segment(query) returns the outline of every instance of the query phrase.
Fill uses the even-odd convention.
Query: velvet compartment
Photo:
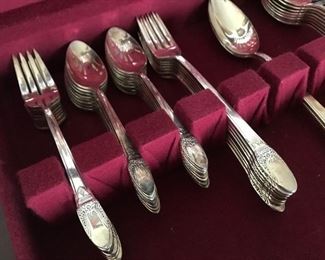
[[[302,96],[308,91],[314,93],[321,103],[325,106],[324,63],[324,38],[308,27],[288,26],[277,22],[264,11],[259,1],[235,1],[250,18],[258,31],[261,41],[261,50],[273,57],[272,61],[261,64],[252,59],[239,59],[228,54],[215,39],[208,21],[206,1],[86,1],[16,1],[0,6],[0,31],[5,37],[0,38],[0,100],[0,199],[17,259],[103,259],[85,235],[74,212],[73,197],[54,143],[49,132],[35,129],[23,105],[11,63],[11,54],[35,48],[40,52],[58,86],[68,118],[62,125],[62,130],[71,148],[86,182],[101,202],[117,230],[123,245],[124,259],[321,259],[325,257],[324,198],[325,145],[323,132],[300,104]],[[250,185],[245,173],[225,143],[227,124],[225,109],[209,90],[204,90],[192,95],[176,80],[162,79],[149,68],[148,75],[176,112],[181,121],[205,147],[209,158],[209,170],[211,182],[209,189],[202,189],[193,183],[180,162],[178,131],[163,111],[152,111],[139,98],[120,93],[110,81],[107,96],[124,124],[130,138],[152,169],[162,203],[162,212],[157,216],[148,213],[137,200],[126,170],[126,162],[120,146],[111,133],[107,132],[97,113],[81,111],[72,105],[66,94],[63,77],[63,67],[66,47],[72,39],[86,40],[104,59],[103,42],[106,30],[112,26],[119,26],[137,35],[135,16],[153,10],[158,11],[188,60],[220,91],[227,100],[286,161],[296,176],[299,188],[296,194],[288,201],[286,210],[282,215],[272,211],[260,200]]]

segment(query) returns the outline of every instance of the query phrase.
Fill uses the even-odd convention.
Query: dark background
[[[4,218],[1,207],[0,210],[0,259],[5,260],[15,259],[14,258],[12,251],[11,245],[8,234],[7,228],[5,223]]]

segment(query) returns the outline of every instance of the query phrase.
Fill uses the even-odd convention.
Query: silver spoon
[[[244,58],[250,57],[254,56],[260,58],[265,61],[270,61],[271,57],[263,53],[258,52],[260,44],[258,35],[253,25],[249,19],[232,1],[224,0],[210,0],[208,9],[210,21],[213,30],[215,34],[219,41],[225,49],[233,55]]]
[[[183,164],[194,181],[202,187],[208,188],[209,184],[208,167],[208,159],[202,147],[197,141],[184,127],[175,115],[173,110],[146,75],[147,58],[143,50],[137,41],[132,36],[122,29],[115,27],[113,27],[108,30],[106,37],[105,46],[106,55],[114,81],[119,88],[124,92],[130,94],[138,93],[153,109],[163,109],[171,119],[177,127],[179,131],[181,140],[181,152]]]
[[[266,61],[270,61],[273,59],[266,54],[258,52],[260,44],[258,35],[252,23],[246,15],[230,0],[209,0],[209,4],[208,9],[210,22],[215,35],[223,47],[229,52],[235,56],[243,58],[252,57],[256,57]],[[311,95],[307,93],[303,100],[303,104],[313,117],[317,120],[321,127],[325,130],[325,108]]]
[[[69,44],[66,56],[66,68],[65,73],[68,93],[72,100],[77,106],[86,110],[100,110],[102,116],[107,128],[113,132],[120,143],[127,158],[128,164],[128,169],[133,185],[140,200],[145,207],[152,212],[157,214],[160,210],[160,201],[154,181],[149,168],[139,154],[132,145],[126,134],[126,131],[108,100],[103,90],[106,86],[107,80],[107,71],[100,57],[86,44],[80,41],[74,41]]]

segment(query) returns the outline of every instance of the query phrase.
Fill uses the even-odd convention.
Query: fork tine
[[[29,94],[30,92],[28,88],[28,86],[22,71],[18,60],[16,56],[14,55],[12,55],[12,58],[16,75],[20,91],[23,98]]]
[[[145,42],[148,46],[151,50],[151,48],[155,48],[155,46],[149,35],[148,30],[147,30],[143,20],[144,20],[143,17],[137,17],[137,22],[140,29],[141,34],[143,37]]]
[[[143,18],[143,23],[147,31],[149,36],[156,47],[157,48],[162,48],[162,46],[159,39],[157,38],[156,34],[150,24],[150,22],[149,22],[147,17],[145,15]]]
[[[38,52],[34,49],[33,48],[33,52],[35,57],[35,61],[38,68],[48,88],[49,87],[54,87],[56,86],[54,81],[50,74],[50,73],[47,68],[41,57]]]
[[[27,55],[29,67],[31,68],[32,75],[33,75],[39,90],[42,93],[47,87],[44,81],[42,76],[39,71],[39,70],[36,65],[34,59],[30,53],[31,52],[27,51]]]
[[[28,84],[29,88],[32,93],[39,93],[36,85],[32,75],[30,71],[30,69],[27,63],[25,58],[24,57],[20,52],[19,55],[19,56],[22,69]]]
[[[146,15],[146,16],[148,23],[152,29],[153,31],[153,32],[159,40],[160,44],[164,46],[164,47],[168,47],[169,45],[168,39],[165,38],[162,32],[160,31],[151,14]],[[165,41],[167,40],[167,42]]]
[[[172,36],[171,34],[165,25],[163,21],[159,15],[158,13],[154,12],[152,12],[152,16],[157,24],[159,28],[162,32],[163,34],[169,42],[170,43],[175,43],[175,41]]]

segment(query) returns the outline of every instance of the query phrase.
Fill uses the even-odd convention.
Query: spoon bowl
[[[260,45],[258,34],[249,18],[231,1],[227,0],[219,1],[221,0],[210,0],[208,8],[209,18],[214,34],[225,49],[233,55],[243,58],[254,57],[258,57],[267,61],[271,59],[268,55],[258,52]]]
[[[73,81],[81,86],[85,86],[96,89],[107,83],[107,71],[103,62],[96,52],[85,43],[81,41],[76,40],[71,42],[68,48],[67,53],[67,63],[68,72],[72,75]]]
[[[69,44],[66,55],[65,70],[65,78],[68,95],[76,106],[85,110],[96,110],[98,107],[95,94],[97,90],[105,91],[107,87],[107,80],[108,76],[107,71],[103,62],[94,50],[85,43],[77,40]]]
[[[147,59],[141,47],[138,43],[130,34],[123,30],[117,27],[113,27],[108,30],[105,43],[105,48],[106,54],[109,58],[110,63],[114,63],[116,67],[125,73],[129,73],[135,75],[144,72],[147,64]]]
[[[258,51],[259,47],[259,40],[258,35],[253,25],[249,19],[234,3],[230,1],[210,0],[208,9],[210,21],[215,34],[218,39],[225,49],[234,55],[242,57],[249,57]]]
[[[105,46],[105,51],[111,74],[114,75],[114,80],[118,89],[127,94],[133,95],[137,93],[137,89],[139,84],[139,79],[138,75],[142,73],[146,73],[147,59],[141,47],[134,38],[130,36],[127,32],[117,27],[113,27],[108,30],[106,37]]]

